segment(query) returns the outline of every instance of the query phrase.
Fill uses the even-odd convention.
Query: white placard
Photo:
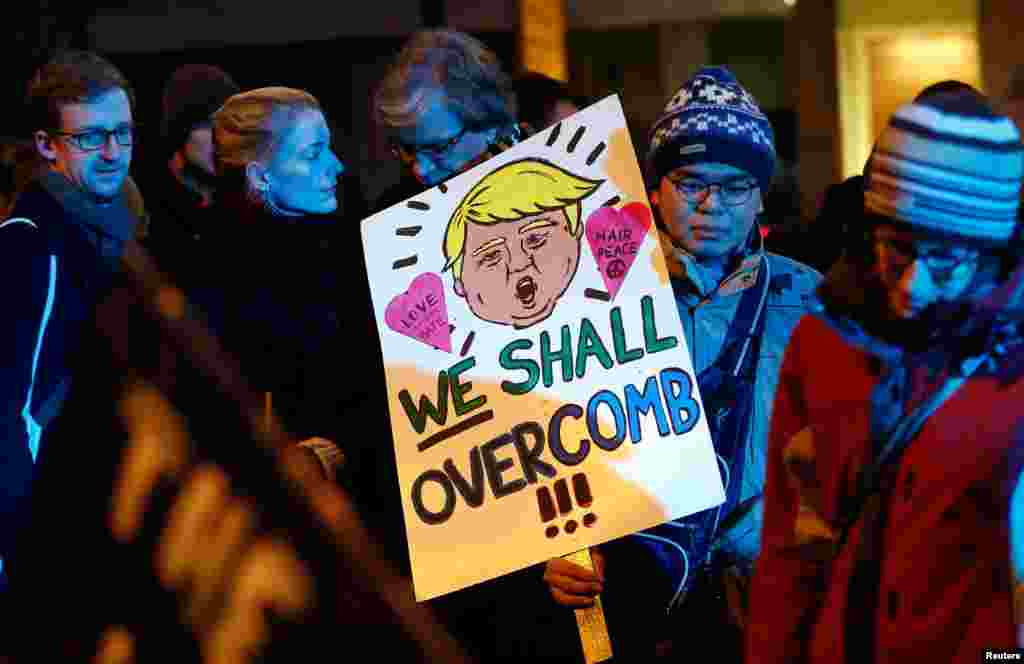
[[[422,601],[720,504],[724,493],[693,370],[635,154],[618,97],[611,96],[443,184],[366,219],[361,228],[384,361],[397,464],[416,595]]]

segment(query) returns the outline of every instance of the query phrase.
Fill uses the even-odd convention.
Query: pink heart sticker
[[[451,352],[451,338],[442,278],[436,273],[423,273],[415,278],[405,292],[393,298],[386,308],[385,315],[385,322],[390,329],[436,348]]]
[[[620,209],[609,207],[603,207],[593,212],[586,221],[586,234],[591,250],[610,296],[614,299],[635,259],[640,246],[646,235],[651,222],[650,210],[645,204],[636,202],[627,205]]]

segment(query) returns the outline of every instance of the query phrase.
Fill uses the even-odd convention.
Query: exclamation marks
[[[542,523],[546,523],[556,518],[556,505],[558,515],[564,516],[570,514],[574,509],[568,483],[564,477],[554,483],[554,498],[548,487],[541,487],[537,489],[537,499]],[[589,508],[593,502],[592,494],[586,476],[582,473],[577,473],[570,478],[577,505],[581,508]],[[595,514],[588,512],[582,516],[582,522],[585,527],[592,527],[597,519]],[[563,526],[567,534],[573,534],[578,527],[578,523],[573,519],[568,519]],[[556,537],[560,528],[553,523],[546,528],[545,533],[548,538]]]

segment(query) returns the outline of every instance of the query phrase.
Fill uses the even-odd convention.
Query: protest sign
[[[423,601],[720,504],[724,493],[693,370],[643,182],[618,97],[609,97],[443,184],[366,219],[361,229],[384,362],[393,435],[416,597]]]

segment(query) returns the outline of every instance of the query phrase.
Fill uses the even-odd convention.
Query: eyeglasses
[[[433,162],[440,160],[455,146],[468,131],[468,127],[463,127],[463,129],[449,139],[437,144],[427,145],[414,145],[406,144],[396,140],[390,142],[392,153],[404,163],[409,166],[414,165],[421,154]]]
[[[702,203],[710,194],[712,187],[717,187],[722,201],[728,206],[737,206],[745,204],[751,199],[752,193],[758,186],[755,182],[747,180],[735,180],[724,182],[716,182],[710,183],[700,179],[691,177],[674,177],[668,176],[669,180],[682,196],[691,202]]]
[[[911,242],[884,235],[874,238],[880,260],[886,268],[900,275],[915,261],[919,259],[925,265],[934,284],[941,288],[956,282],[960,282],[972,277],[982,255],[978,250],[964,249],[957,251],[937,248],[933,249],[922,249]]]
[[[70,132],[52,131],[53,134],[66,138],[83,151],[92,151],[99,150],[107,144],[112,135],[120,146],[129,147],[133,145],[135,126],[128,125],[118,127],[112,130],[96,129],[80,132]]]

